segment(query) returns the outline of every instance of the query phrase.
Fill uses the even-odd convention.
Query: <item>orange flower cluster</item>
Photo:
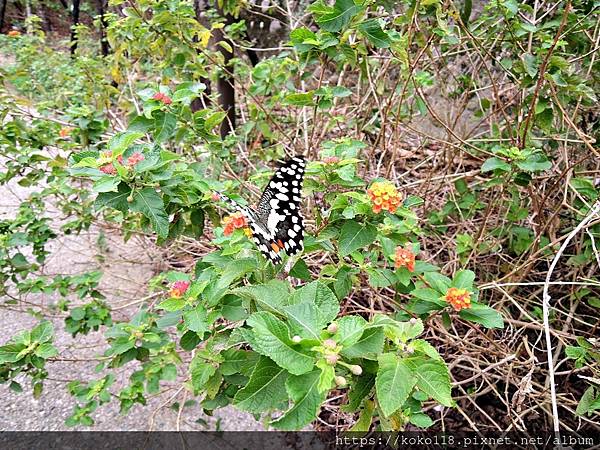
[[[169,292],[169,293],[171,297],[179,298],[183,296],[189,287],[190,286],[190,282],[186,281],[176,281],[172,286]]]
[[[328,156],[323,158],[323,162],[326,164],[335,164],[339,162],[340,160],[340,158],[336,156]]]
[[[21,32],[17,30],[12,30],[7,33],[7,35],[10,37],[17,37],[21,35]]]
[[[167,95],[160,92],[158,92],[154,94],[152,98],[165,104],[166,105],[168,105],[172,103],[172,99],[168,96]]]
[[[382,210],[386,210],[394,214],[401,201],[401,195],[393,184],[389,182],[374,182],[367,191],[367,195],[373,204],[373,211],[378,214]]]
[[[395,268],[406,267],[410,272],[414,272],[415,264],[415,255],[411,250],[400,247],[397,247],[395,253]]]
[[[465,289],[461,289],[453,287],[448,289],[445,298],[445,300],[452,305],[455,310],[458,311],[470,308],[471,306],[470,292]]]
[[[65,138],[69,136],[73,129],[74,128],[68,127],[62,127],[59,131],[59,135],[61,138]]]
[[[250,237],[252,233],[248,225],[246,217],[240,212],[235,213],[223,219],[224,229],[223,233],[225,236],[229,236],[233,233],[235,229],[243,228],[246,235]]]

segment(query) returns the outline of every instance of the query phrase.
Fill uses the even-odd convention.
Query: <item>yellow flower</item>
[[[394,214],[401,201],[401,195],[392,183],[385,181],[383,182],[374,182],[367,191],[367,195],[373,204],[373,211],[378,214],[382,210],[386,210]]]
[[[448,289],[444,299],[453,306],[456,311],[459,311],[463,309],[467,309],[471,307],[470,292],[465,289],[461,289],[452,287]]]

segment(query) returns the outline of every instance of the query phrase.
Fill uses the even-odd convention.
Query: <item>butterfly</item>
[[[252,231],[252,238],[263,255],[274,264],[281,262],[280,252],[284,250],[288,255],[295,255],[303,250],[304,221],[301,212],[301,195],[306,162],[303,156],[298,155],[285,161],[277,170],[267,185],[255,210],[239,204],[220,192],[216,192],[217,196],[223,201],[229,204],[245,216]]]

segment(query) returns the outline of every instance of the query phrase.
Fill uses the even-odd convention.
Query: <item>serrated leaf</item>
[[[491,157],[486,160],[481,167],[481,172],[487,172],[495,170],[500,170],[506,172],[510,172],[511,168],[510,164],[501,159],[497,157]]]
[[[351,347],[359,341],[363,334],[367,325],[367,321],[360,316],[345,316],[336,321],[338,329],[334,337],[336,341],[345,348]]]
[[[121,212],[126,213],[130,207],[127,199],[131,193],[130,187],[123,182],[118,185],[117,192],[103,192],[98,195],[94,203],[95,210],[99,210],[104,207],[108,207],[113,208]]]
[[[416,380],[416,385],[418,388],[443,405],[449,407],[453,406],[451,394],[451,382],[447,367],[443,361],[434,361],[424,357],[415,357],[413,358],[405,358],[404,360],[413,373]]]
[[[248,318],[247,323],[252,329],[252,340],[251,344],[254,350],[261,354],[270,358],[280,366],[286,369],[292,374],[297,375],[309,372],[314,366],[314,358],[301,351],[291,340],[289,334],[289,330],[285,323],[278,319],[272,314],[268,312],[257,312]]]
[[[185,325],[188,329],[197,333],[201,335],[203,333],[208,330],[207,313],[203,305],[198,305],[192,310],[184,312],[183,316]]]
[[[354,221],[347,221],[343,226],[340,233],[339,244],[340,256],[344,257],[359,249],[364,249],[374,241],[377,235],[377,231],[375,227],[371,225],[364,226]]]
[[[238,408],[252,413],[259,414],[274,409],[287,400],[288,396],[285,386],[285,382],[288,375],[287,371],[279,366],[269,358],[261,356],[251,375],[249,380],[245,387],[238,391],[234,398],[234,405]]]
[[[287,301],[291,294],[289,282],[280,280],[272,279],[267,284],[240,287],[232,290],[231,292],[238,296],[255,302],[259,310],[265,310],[279,314],[283,314],[283,308],[287,303]]]
[[[168,236],[169,228],[169,220],[165,210],[162,198],[154,189],[148,187],[141,190],[134,191],[133,196],[133,201],[130,205],[130,209],[135,212],[139,212],[148,218],[155,232],[161,237],[165,238]]]
[[[473,302],[470,308],[466,309],[462,309],[459,313],[459,316],[464,319],[481,324],[487,328],[503,328],[504,324],[503,319],[499,312],[488,306],[483,304]]]
[[[31,342],[38,342],[42,343],[50,341],[53,337],[54,333],[54,328],[53,324],[49,321],[45,321],[47,320],[41,322],[35,327],[31,330]]]
[[[454,275],[452,282],[452,286],[461,289],[466,289],[472,291],[473,285],[475,278],[475,273],[469,270],[461,270]]]
[[[336,0],[331,12],[323,14],[316,18],[316,21],[323,30],[331,32],[339,32],[349,23],[353,16],[357,14],[360,9],[354,2],[353,0]]]
[[[417,382],[417,379],[407,362],[394,353],[385,353],[378,356],[379,366],[375,383],[376,387],[377,399],[381,410],[387,418],[400,408],[408,398],[410,393]]]
[[[108,150],[112,152],[112,156],[116,157],[124,153],[127,149],[134,141],[138,139],[144,135],[144,133],[135,131],[127,131],[125,132],[119,133],[110,139],[108,143]]]
[[[339,303],[335,295],[326,285],[318,281],[315,281],[304,286],[299,289],[295,290],[289,300],[289,304],[295,304],[306,303],[314,305],[316,309],[318,317],[317,323],[320,328],[324,327],[337,317],[339,310]]]
[[[351,359],[358,358],[366,358],[373,359],[383,350],[384,340],[384,334],[383,329],[378,327],[379,328],[371,328],[367,329],[355,344],[347,348],[342,349],[341,354],[346,357]]]
[[[318,387],[320,376],[320,370],[316,370],[299,376],[290,376],[286,382],[286,386],[289,395],[295,404],[283,414],[285,415],[270,423],[274,428],[282,430],[299,430],[314,420],[320,407],[326,396],[325,392],[319,393]]]
[[[358,28],[360,32],[364,34],[371,43],[377,48],[387,48],[391,45],[391,41],[389,37],[385,31],[383,31],[379,23],[378,19],[369,19],[359,24]]]
[[[190,368],[191,380],[193,388],[195,393],[202,391],[211,376],[215,375],[216,369],[213,365],[208,363],[202,358],[197,354],[192,360],[190,364]]]
[[[161,143],[169,139],[172,135],[174,131],[177,124],[177,117],[171,113],[166,113],[161,111],[156,114],[155,121],[155,127],[154,136],[156,143]]]

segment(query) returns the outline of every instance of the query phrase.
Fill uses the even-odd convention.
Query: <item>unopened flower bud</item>
[[[347,384],[347,380],[342,376],[336,376],[334,380],[335,380],[335,384],[340,387],[345,387]]]
[[[325,356],[325,361],[326,359],[327,364],[334,366],[335,366],[339,359],[339,356],[336,354],[329,354]]]
[[[129,195],[126,200],[127,200],[128,203],[132,203],[133,201],[134,200],[132,195]]]
[[[332,334],[335,334],[338,330],[338,325],[334,322],[335,323],[332,323],[327,327],[327,331]]]
[[[336,342],[332,339],[328,339],[324,341],[323,344],[326,348],[328,348],[332,349],[336,347]]]
[[[349,365],[349,370],[355,375],[361,375],[363,370],[362,371],[362,367],[359,365],[351,365],[350,367]]]
[[[416,324],[418,320],[417,319],[413,317],[414,318],[411,318],[409,322],[414,325],[415,324]]]
[[[300,336],[296,335],[294,337],[293,335],[292,341],[295,343],[299,343],[303,340],[302,339]]]

